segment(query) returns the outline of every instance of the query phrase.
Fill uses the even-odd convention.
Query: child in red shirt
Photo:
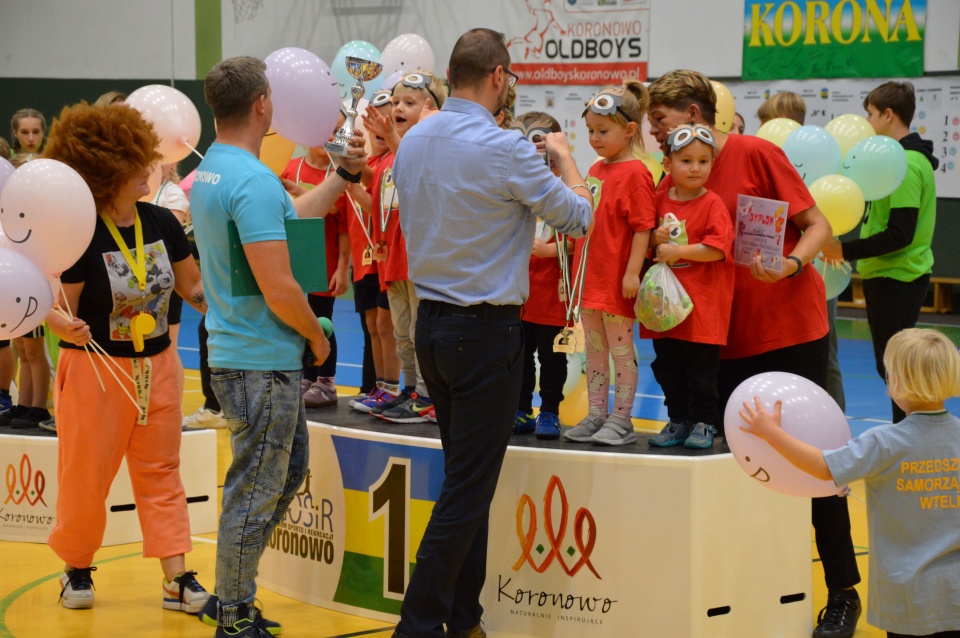
[[[649,440],[650,446],[667,447],[683,444],[687,448],[710,448],[717,430],[714,422],[719,400],[717,381],[721,346],[725,344],[729,325],[735,275],[732,253],[734,231],[728,212],[720,197],[703,186],[709,177],[716,149],[712,133],[707,127],[683,125],[674,129],[667,139],[667,151],[664,161],[666,170],[672,175],[674,186],[657,193],[657,217],[660,225],[652,236],[656,256],[654,261],[667,264],[693,302],[693,311],[682,323],[665,332],[657,332],[641,326],[641,337],[651,338],[656,356],[651,368],[664,393],[669,419],[662,431]]]
[[[523,377],[513,433],[526,434],[533,432],[538,439],[558,439],[560,435],[559,405],[564,400],[563,387],[567,372],[567,355],[553,350],[554,340],[566,324],[565,300],[569,298],[561,263],[568,262],[569,247],[566,239],[548,226],[539,221],[529,266],[530,294],[523,306],[522,325],[524,333],[525,353]],[[551,132],[560,132],[561,126],[550,114],[533,111],[520,116],[511,124],[512,128],[534,143]],[[541,403],[540,411],[535,420],[532,411],[532,400],[536,382],[535,354],[540,364],[539,380]]]
[[[633,342],[634,300],[639,289],[641,269],[655,219],[654,185],[649,169],[634,157],[634,148],[643,148],[640,126],[650,100],[646,88],[638,80],[627,80],[620,86],[605,87],[593,97],[584,113],[592,148],[603,158],[590,168],[586,182],[594,193],[595,227],[590,239],[577,241],[573,273],[584,267],[582,298],[582,324],[584,329],[589,407],[589,415],[563,435],[567,440],[605,445],[625,445],[637,440],[630,417],[639,373]],[[614,409],[608,414],[611,356],[614,368]]]

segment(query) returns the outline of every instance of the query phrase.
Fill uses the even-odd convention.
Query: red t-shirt
[[[728,212],[719,196],[709,191],[696,199],[688,201],[678,201],[669,198],[667,191],[661,191],[656,194],[658,225],[666,214],[671,213],[681,222],[681,234],[677,244],[688,245],[702,244],[724,251],[724,260],[705,262],[678,260],[671,269],[692,300],[694,309],[685,320],[670,330],[662,332],[651,331],[640,324],[640,338],[671,338],[691,342],[724,345],[727,339],[734,288],[735,270],[732,255],[734,229]]]
[[[353,282],[360,281],[364,276],[377,273],[377,261],[367,265],[363,265],[363,254],[369,245],[364,230],[364,225],[372,237],[373,227],[376,222],[376,216],[362,210],[358,204],[355,211],[353,205],[348,200],[348,230],[351,247],[351,256],[353,267]],[[383,157],[383,155],[367,157],[367,165],[374,169]],[[361,222],[360,215],[364,221]]]
[[[340,254],[339,245],[339,235],[348,233],[347,220],[347,213],[349,204],[344,193],[335,202],[336,212],[330,212],[324,218],[326,264],[328,284],[338,266]],[[307,186],[311,188],[321,183],[327,177],[327,170],[314,168],[305,161],[305,157],[291,159],[281,177]],[[333,296],[331,292],[313,292],[308,294],[326,297]]]
[[[622,284],[635,233],[649,231],[655,224],[655,191],[651,174],[642,162],[634,160],[608,164],[600,160],[594,163],[589,170],[587,181],[591,188],[600,189],[594,194],[595,206],[595,220],[593,232],[590,236],[582,300],[582,308],[598,310],[630,318],[634,317],[634,300],[622,297]],[[573,273],[577,273],[586,239],[577,239]]]
[[[529,295],[523,307],[523,320],[532,323],[553,326],[562,326],[566,324],[566,308],[559,295],[559,287],[562,274],[557,256],[542,258],[531,256],[529,267],[529,278],[530,290]],[[546,243],[555,245],[555,237],[551,231],[551,236]]]
[[[721,359],[732,359],[748,357],[822,338],[828,331],[824,286],[821,277],[809,266],[797,277],[781,279],[771,285],[753,278],[747,266],[736,266],[734,295],[727,344],[721,351]],[[714,163],[706,187],[721,197],[733,223],[736,218],[737,195],[743,194],[788,202],[788,221],[785,233],[784,257],[794,249],[801,235],[800,230],[789,218],[814,206],[815,202],[797,172],[781,149],[768,141],[752,136],[730,135]],[[672,176],[666,175],[659,188],[666,189],[673,185]]]
[[[381,290],[385,291],[390,283],[408,280],[408,267],[405,243],[399,223],[399,204],[392,178],[392,168],[395,157],[394,153],[388,153],[379,161],[367,190],[371,193],[374,219],[372,237],[374,243],[385,242],[387,249],[387,261],[378,263],[378,268]],[[387,221],[385,231],[382,224],[385,217]]]

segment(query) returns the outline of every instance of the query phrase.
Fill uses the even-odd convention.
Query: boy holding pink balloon
[[[910,328],[891,337],[883,356],[889,395],[907,416],[899,423],[873,428],[838,449],[823,451],[788,434],[781,427],[781,401],[777,400],[770,414],[758,396],[753,406],[744,401],[740,415],[746,424],[740,428],[763,439],[793,465],[820,480],[833,480],[838,487],[863,478],[866,486],[871,558],[868,609],[868,622],[887,631],[889,638],[916,636],[947,638],[960,636],[960,527],[960,419],[945,411],[944,400],[960,395],[960,355],[951,340],[936,330]]]
[[[873,90],[864,100],[867,119],[879,136],[896,139],[906,152],[906,175],[894,190],[871,202],[860,231],[860,239],[843,242],[834,239],[823,251],[824,260],[857,260],[857,269],[863,279],[863,288],[878,374],[885,379],[883,360],[886,343],[897,331],[915,326],[928,289],[934,259],[931,247],[936,217],[936,184],[933,176],[940,162],[933,154],[933,144],[909,130],[916,106],[913,84],[907,82],[887,82]],[[894,423],[906,417],[895,401],[892,406]],[[845,171],[850,167],[851,157],[858,144],[845,159]],[[873,188],[863,188],[868,194]]]

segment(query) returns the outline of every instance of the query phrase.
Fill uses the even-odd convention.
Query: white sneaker
[[[222,428],[226,427],[226,420],[222,411],[214,411],[201,406],[197,411],[190,415],[184,417],[182,423],[182,427],[203,428]]]
[[[62,573],[58,579],[62,587],[60,600],[64,607],[70,609],[88,609],[93,607],[94,601],[94,592],[91,572],[97,570],[96,566],[83,569],[71,569]]]
[[[195,579],[196,572],[188,571],[175,578],[173,582],[163,579],[163,609],[182,611],[192,614],[197,614],[202,610],[210,597],[210,593],[205,590]]]

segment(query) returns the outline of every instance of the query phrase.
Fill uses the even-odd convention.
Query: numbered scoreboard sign
[[[384,434],[310,425],[310,464],[308,476],[283,520],[271,534],[258,579],[265,588],[320,606],[388,621],[395,621],[413,566],[416,552],[443,482],[443,456],[439,440],[390,436],[398,442],[384,442]]]

